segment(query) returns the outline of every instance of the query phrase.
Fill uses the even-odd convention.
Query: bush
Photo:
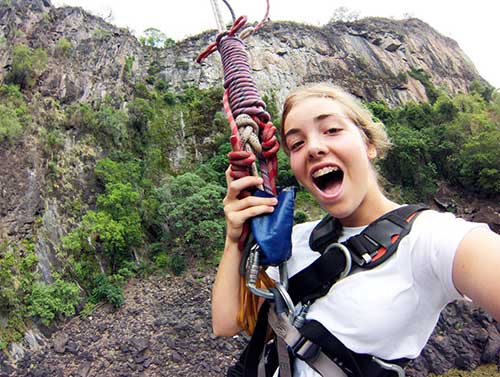
[[[32,292],[27,299],[29,314],[40,318],[43,324],[48,325],[59,315],[63,315],[70,316],[75,314],[75,306],[80,303],[79,289],[77,285],[63,280],[56,276],[56,281],[52,284],[47,284],[42,282],[38,282],[34,284]]]
[[[167,248],[171,250],[186,250],[189,256],[201,256],[206,257],[217,251],[222,249],[224,237],[224,218],[222,202],[225,192],[224,188],[216,184],[208,183],[196,174],[187,173],[171,179],[161,186],[157,193],[160,204],[158,209],[160,218],[164,221],[164,238],[167,244]]]
[[[460,171],[460,179],[463,184],[478,193],[491,196],[500,194],[500,161],[498,147],[500,144],[500,128],[489,132],[485,131],[471,138],[464,146],[459,155]]]
[[[0,255],[0,312],[5,312],[14,307],[19,303],[19,298],[17,293],[15,277],[13,271],[16,264],[16,260],[13,251],[6,251]]]
[[[59,39],[56,45],[56,53],[60,55],[67,56],[72,47],[72,45],[70,41],[65,37],[63,35],[63,37]]]
[[[124,304],[125,300],[124,293],[123,289],[119,286],[112,283],[109,277],[104,274],[100,274],[96,276],[94,283],[95,287],[93,289],[91,294],[91,298],[92,302],[97,303],[103,300],[112,304],[115,308],[119,308]]]
[[[24,126],[21,122],[15,109],[7,105],[0,103],[0,143],[6,141],[10,143],[17,141],[22,134]]]
[[[38,78],[45,69],[47,61],[47,54],[43,49],[39,48],[34,50],[24,45],[18,45],[14,47],[13,60],[11,65],[11,69],[8,73],[5,80],[7,84],[11,83],[16,84],[22,89],[29,89],[34,86]]]
[[[294,213],[294,223],[297,224],[303,223],[309,220],[309,217],[305,211],[300,210],[296,210]]]

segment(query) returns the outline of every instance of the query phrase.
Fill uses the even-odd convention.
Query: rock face
[[[41,194],[44,180],[44,170],[40,165],[40,161],[34,148],[26,143],[17,145],[15,148],[0,149],[0,179],[0,239],[4,236],[18,236],[22,237],[30,234],[33,223],[42,210]]]
[[[394,106],[410,100],[426,101],[425,91],[420,82],[405,74],[412,69],[423,69],[430,77],[432,82],[452,93],[465,92],[473,79],[481,79],[473,64],[463,53],[456,42],[439,34],[428,25],[416,18],[398,21],[379,18],[369,18],[350,23],[338,23],[317,27],[288,22],[269,23],[246,41],[254,80],[263,93],[275,94],[279,102],[290,89],[306,82],[327,81],[344,86],[360,98],[367,100],[383,99]],[[127,30],[117,28],[79,8],[53,8],[48,1],[33,1],[11,0],[9,6],[0,7],[0,34],[7,42],[0,49],[0,64],[8,69],[11,59],[12,45],[23,42],[31,47],[43,47],[49,54],[49,66],[39,83],[44,94],[52,96],[64,103],[102,98],[111,93],[126,98],[133,83],[146,77],[150,68],[160,71],[169,85],[174,89],[190,84],[202,87],[222,84],[222,71],[218,54],[214,54],[201,66],[194,62],[195,58],[215,38],[216,32],[208,32],[186,39],[165,50],[142,46]],[[58,43],[64,37],[72,46],[65,53],[58,50]],[[1,79],[6,70],[0,72]]]

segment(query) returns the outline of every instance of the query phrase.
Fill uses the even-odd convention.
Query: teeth
[[[313,178],[317,178],[324,175],[329,173],[338,171],[340,169],[336,166],[329,166],[318,170],[313,173]]]

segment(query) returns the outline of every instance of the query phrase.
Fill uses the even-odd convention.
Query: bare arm
[[[262,198],[251,196],[242,199],[238,199],[239,194],[245,189],[249,189],[262,183],[262,178],[250,176],[234,180],[229,176],[229,168],[226,172],[226,178],[228,187],[226,196],[224,200],[224,209],[226,220],[226,238],[224,251],[218,269],[212,291],[212,325],[214,334],[218,336],[231,336],[239,333],[241,329],[237,322],[237,315],[240,303],[240,295],[239,291],[240,281],[239,268],[241,257],[237,244],[242,232],[243,225],[249,218],[259,215],[272,212],[277,202],[276,198]]]
[[[466,235],[459,245],[455,258],[453,266],[453,280],[456,287],[460,292],[468,297],[481,306],[497,320],[500,321],[500,236],[488,229],[482,228],[478,228],[473,230]]]

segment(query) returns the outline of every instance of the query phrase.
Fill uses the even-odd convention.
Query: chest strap
[[[336,243],[340,233],[337,228],[341,225],[332,216],[327,216],[318,224],[311,234],[309,242],[311,249],[320,252],[321,256],[308,266],[289,279],[289,294],[295,304],[299,302],[307,303],[325,295],[345,271],[347,260],[346,255],[331,245]],[[410,231],[417,214],[428,208],[422,205],[408,205],[396,209],[382,216],[369,225],[359,234],[351,237],[341,244],[348,248],[351,257],[356,266],[362,269],[371,269],[386,261],[397,250],[399,243]]]

